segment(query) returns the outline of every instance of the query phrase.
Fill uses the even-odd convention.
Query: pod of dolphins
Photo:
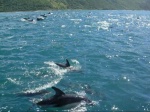
[[[43,14],[37,17],[36,20],[36,21],[40,21],[44,20],[47,16],[47,15],[51,15],[53,13],[49,12],[46,16],[46,14]],[[26,17],[22,19],[26,20],[24,21],[32,22],[35,20],[28,17]]]
[[[61,107],[65,107],[69,108],[67,107],[71,108],[75,107],[81,103],[83,101],[87,103],[85,104],[92,104],[91,100],[88,99],[88,98],[81,96],[79,96],[75,94],[69,94],[65,93],[60,89],[56,87],[52,87],[52,88],[55,92],[55,96],[54,94],[52,97],[45,99],[42,100],[36,103],[39,106],[58,107],[56,108]],[[32,93],[30,92],[23,93],[19,93],[18,96],[22,96],[31,97],[35,96],[49,93],[49,91],[43,90],[40,91]],[[66,69],[71,67],[69,62],[68,59],[66,59],[66,63],[64,64],[55,62],[56,65],[61,68]],[[46,14],[45,14],[38,16],[36,19],[36,21],[40,21],[44,20],[47,16]],[[33,19],[32,19],[28,17],[27,18],[23,18],[25,21],[32,22],[35,20]],[[49,15],[53,13],[49,12],[48,15]]]
[[[92,101],[87,98],[83,96],[81,96],[74,94],[69,94],[65,93],[60,89],[56,87],[53,86],[52,88],[55,92],[55,95],[51,96],[51,97],[46,99],[42,99],[42,100],[35,103],[39,106],[45,106],[55,108],[53,107],[58,108],[62,108],[60,107],[64,108],[64,107],[68,109],[73,108],[77,106],[83,101],[87,104],[92,104]],[[33,92],[18,93],[17,96],[20,96],[31,97],[39,95],[51,93],[50,92],[46,90],[42,90],[40,91],[35,92],[31,93]],[[59,63],[54,63],[59,67],[65,69],[69,68],[70,67],[71,67],[69,62],[67,58],[66,60],[66,63],[65,64]]]

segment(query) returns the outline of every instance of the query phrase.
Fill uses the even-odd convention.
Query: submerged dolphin
[[[70,64],[67,58],[66,60],[66,64],[54,63],[60,67],[65,68],[70,67]]]
[[[82,102],[80,101],[85,101],[87,103],[91,103],[91,101],[84,97],[74,95],[66,94],[62,91],[59,89],[55,87],[52,87],[52,89],[54,89],[56,93],[55,95],[48,99],[43,100],[38,102],[37,105],[43,106],[58,107],[68,107],[72,106],[70,107],[75,107],[80,103]]]

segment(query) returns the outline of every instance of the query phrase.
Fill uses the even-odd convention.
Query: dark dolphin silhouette
[[[48,16],[45,14],[39,16],[46,17]]]
[[[27,17],[25,18],[22,19],[28,20],[31,18]]]
[[[76,106],[83,101],[87,102],[85,103],[90,103],[92,102],[88,99],[87,98],[75,95],[66,94],[62,91],[59,89],[55,87],[52,87],[52,89],[54,89],[56,93],[55,95],[48,99],[43,100],[38,102],[37,105],[43,106],[58,107],[66,107],[70,105],[74,107]]]
[[[66,64],[54,63],[60,67],[65,68],[70,67],[70,64],[67,58],[66,60]]]
[[[33,22],[33,19],[32,19],[28,17],[26,18],[22,18],[25,20],[29,22]]]

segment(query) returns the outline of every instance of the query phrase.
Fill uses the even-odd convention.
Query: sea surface
[[[92,101],[92,105],[81,103],[78,107],[67,110],[71,112],[84,111],[150,111],[150,11],[129,11],[121,10],[123,11],[101,10],[54,10],[52,11],[42,11],[20,12],[1,12],[0,15],[0,112],[46,112],[51,111],[49,107],[40,107],[34,104],[42,99],[52,97],[55,93],[51,87],[54,86],[60,89],[66,93],[80,95],[86,97]],[[64,69],[59,67],[54,63],[66,63],[65,59],[68,59],[73,69]],[[36,96],[32,96],[30,97],[17,94],[23,94],[34,93],[45,90],[51,92],[48,94],[43,94]],[[37,22],[36,18],[44,14],[48,16],[43,20]],[[28,21],[24,19],[28,17],[34,21]],[[62,111],[56,107],[53,111],[57,110]]]

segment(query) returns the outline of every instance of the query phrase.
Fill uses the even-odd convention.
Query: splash
[[[63,69],[59,67],[53,62],[44,62],[44,63],[49,65],[51,67],[49,67],[53,74],[57,75],[61,75],[59,76],[63,75],[69,71],[67,69]]]
[[[80,71],[82,67],[81,66],[79,62],[80,61],[75,60],[77,59],[72,59],[71,61],[72,65],[69,69],[71,70],[69,71]]]
[[[119,108],[114,105],[111,109],[113,111],[117,111],[118,109]]]
[[[79,62],[80,61],[78,61],[74,59],[72,59],[71,62],[72,66],[69,67],[65,69],[58,67],[53,61],[51,62],[44,62],[44,63],[49,65],[51,67],[49,67],[51,70],[53,74],[59,75],[63,75],[68,72],[73,71],[80,71],[81,70],[81,66]]]
[[[37,88],[30,89],[26,91],[23,92],[25,93],[29,93],[27,92],[32,93],[42,90],[49,88],[50,88],[60,82],[61,79],[63,78],[64,74],[68,72],[70,70],[68,69],[64,69],[59,67],[53,62],[44,62],[44,63],[49,65],[48,69],[49,69],[50,72],[49,73],[54,76],[52,78],[50,82],[50,83],[45,84],[40,86],[41,87],[35,87]],[[48,75],[44,75],[44,77],[48,77]],[[37,76],[39,76],[40,72],[39,74],[39,71]]]
[[[23,22],[27,22],[35,24],[37,23],[37,21],[33,19],[31,22],[31,19],[27,20],[23,18],[19,19]]]
[[[55,85],[59,82],[61,82],[59,81],[63,78],[61,77],[59,78],[58,78],[52,81],[51,82],[36,88],[25,91],[23,92],[26,93],[34,93],[45,89],[50,88]]]
[[[69,110],[69,112],[86,112],[87,110],[86,106],[86,102],[82,101],[84,102],[82,102],[76,107]]]
[[[82,21],[82,19],[69,19],[72,21]]]
[[[104,30],[108,30],[110,25],[111,24],[106,21],[99,21],[101,22],[97,22],[98,26],[98,30],[103,29]]]
[[[18,79],[7,78],[10,82],[14,84],[19,85],[22,83],[16,80]]]

